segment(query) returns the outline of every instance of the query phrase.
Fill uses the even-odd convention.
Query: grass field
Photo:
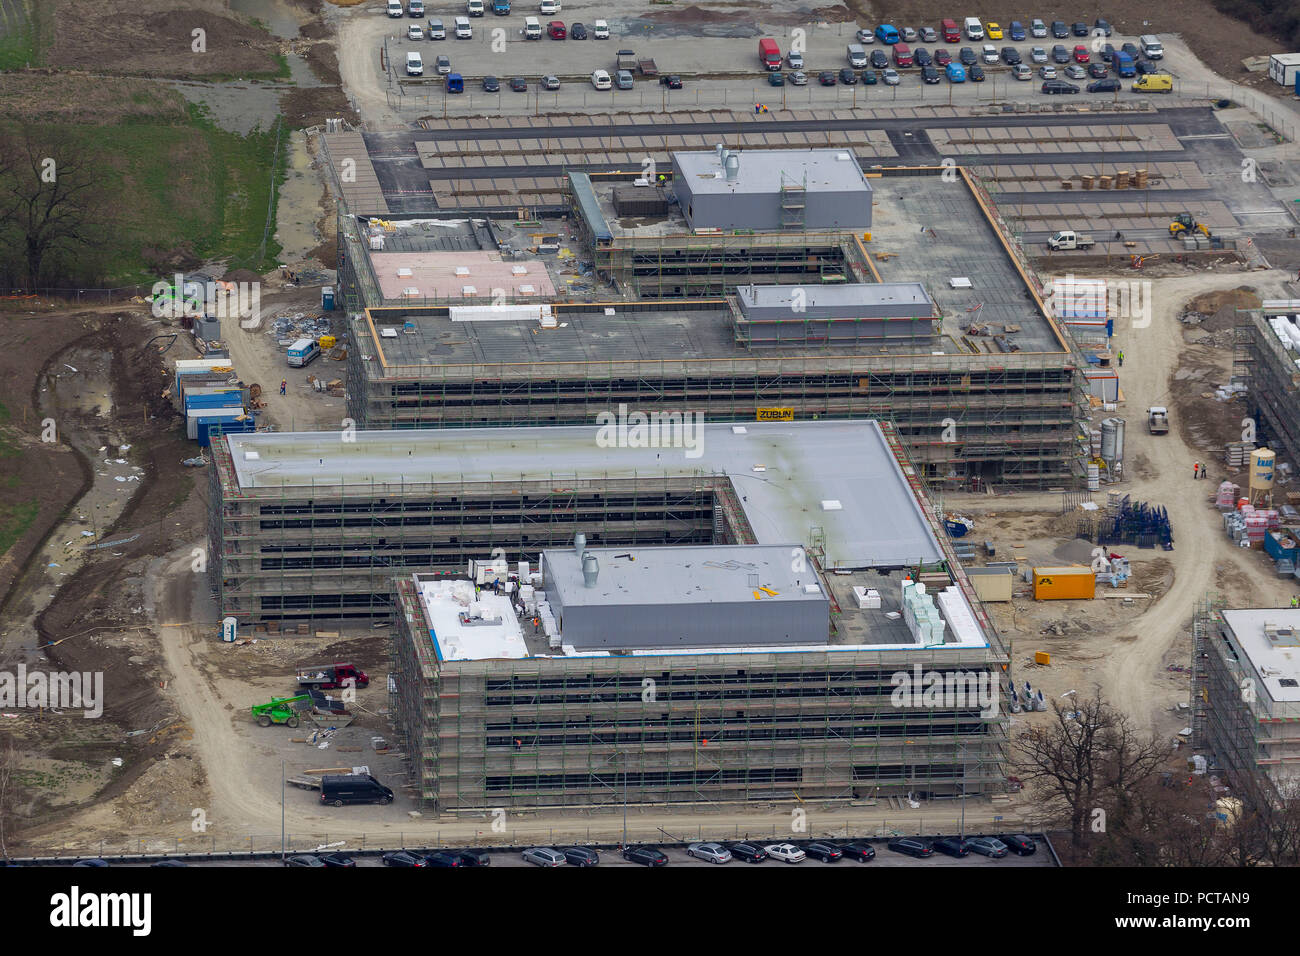
[[[0,0],[0,71],[45,65],[42,58],[52,39],[50,16],[51,5],[34,2],[30,0]]]

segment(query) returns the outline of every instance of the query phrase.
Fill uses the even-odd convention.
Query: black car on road
[[[1079,91],[1079,87],[1067,82],[1059,80],[1051,80],[1043,83],[1041,87],[1041,92],[1048,95],[1077,94]]]
[[[818,74],[818,82],[824,87],[836,85],[836,76],[834,72],[830,71],[823,71]]]
[[[1033,855],[1036,851],[1036,842],[1027,835],[1021,834],[1000,835],[997,837],[1010,851],[1019,855]]]
[[[1051,25],[1051,32],[1053,37],[1059,39],[1069,37],[1069,29],[1063,21],[1053,21]]]
[[[750,863],[761,863],[769,857],[766,852],[760,845],[744,842],[729,845],[728,847],[734,859]]]
[[[1095,81],[1088,84],[1086,88],[1088,93],[1100,93],[1115,92],[1122,89],[1122,85],[1118,79],[1110,78]]]
[[[851,68],[846,67],[840,69],[838,77],[840,83],[846,85],[855,85],[858,81],[858,77]]]
[[[948,856],[960,858],[968,855],[970,851],[965,841],[954,837],[944,837],[933,842],[932,847],[935,851],[942,853]]]
[[[382,855],[382,863],[386,866],[404,868],[419,868],[425,865],[423,859],[415,854],[407,851],[393,851]]]
[[[874,860],[876,854],[874,848],[870,844],[859,842],[847,843],[841,847],[844,859],[849,859],[864,863]]]
[[[584,24],[580,22],[575,22],[569,27],[568,34],[569,38],[575,40],[584,40],[588,38],[587,30]]]
[[[817,841],[806,844],[802,847],[808,857],[816,859],[826,863],[838,862],[843,856],[843,852],[839,847],[826,842]]]
[[[978,61],[978,57],[973,49],[969,47],[962,47],[959,51],[958,57],[961,64],[965,66],[970,66],[975,65]]]
[[[500,86],[498,78],[491,76],[485,76],[482,81],[482,91],[490,93],[495,93],[500,91]]]
[[[625,860],[649,867],[655,867],[667,865],[669,861],[667,856],[655,846],[635,846],[622,849],[622,855]]]
[[[564,855],[567,864],[583,867],[596,866],[599,862],[599,854],[594,850],[584,847],[573,846],[560,848],[560,852]]]
[[[889,841],[886,847],[893,852],[918,858],[930,858],[934,852],[931,846],[925,842],[917,839],[907,838],[902,838]]]
[[[889,67],[889,59],[887,54],[882,50],[873,50],[870,56],[870,64],[874,69],[881,70]]]

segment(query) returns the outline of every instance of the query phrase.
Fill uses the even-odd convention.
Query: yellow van
[[[1133,92],[1156,92],[1171,93],[1173,89],[1173,77],[1169,74],[1148,74],[1140,77],[1134,82],[1131,88]]]

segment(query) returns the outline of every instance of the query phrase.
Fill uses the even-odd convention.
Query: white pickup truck
[[[1050,250],[1063,250],[1086,249],[1095,244],[1095,240],[1091,236],[1077,233],[1071,230],[1063,230],[1057,232],[1048,238],[1047,245]]]

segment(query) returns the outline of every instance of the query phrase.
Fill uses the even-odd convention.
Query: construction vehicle
[[[369,682],[368,675],[351,663],[337,663],[328,665],[314,665],[298,669],[296,675],[299,686],[303,688],[318,689],[333,689],[345,687],[347,681],[353,681],[356,688],[365,688]]]
[[[1184,213],[1176,215],[1169,225],[1169,232],[1172,237],[1177,237],[1189,232],[1200,232],[1208,238],[1212,238],[1212,232],[1206,225],[1198,222],[1190,214]]]
[[[1168,415],[1167,408],[1158,406],[1147,408],[1147,424],[1149,433],[1153,435],[1167,433],[1169,429]]]
[[[291,728],[297,728],[300,723],[300,717],[298,711],[293,705],[299,703],[310,702],[312,698],[305,694],[292,697],[282,698],[274,698],[268,703],[256,705],[251,708],[252,716],[260,727],[268,727],[274,724],[283,724]]]
[[[1071,230],[1061,230],[1048,237],[1047,244],[1050,251],[1062,250],[1085,249],[1095,244],[1095,240],[1089,235],[1079,234]]]

